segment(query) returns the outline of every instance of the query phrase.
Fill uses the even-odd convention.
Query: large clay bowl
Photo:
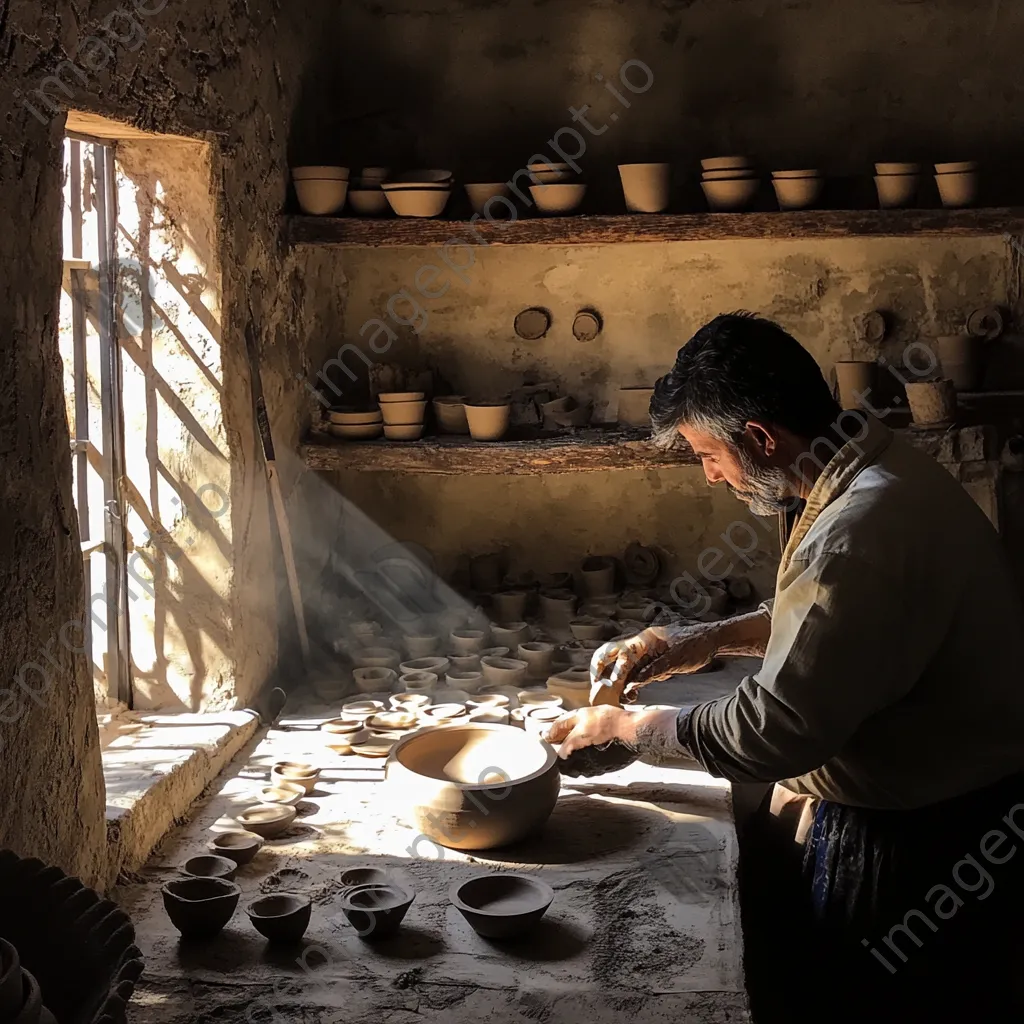
[[[165,909],[173,924],[185,938],[211,937],[221,931],[234,912],[241,893],[240,886],[221,878],[197,878],[193,877],[167,883],[161,888]]]
[[[186,860],[182,868],[185,874],[192,877],[233,879],[239,865],[233,860],[224,856],[212,854],[199,855]]]
[[[237,815],[237,820],[244,829],[255,833],[266,839],[274,838],[290,827],[296,816],[296,809],[285,805],[273,804],[259,804],[248,807]]]
[[[263,846],[264,840],[262,836],[249,831],[234,830],[216,835],[208,844],[207,848],[211,853],[231,859],[239,866],[249,863]]]
[[[399,927],[416,895],[392,882],[359,885],[346,890],[341,897],[342,910],[349,922],[357,931],[361,938],[382,938],[394,933]]]
[[[495,873],[481,875],[452,885],[449,894],[453,904],[477,933],[486,938],[505,939],[524,933],[536,925],[544,915],[554,898],[554,891],[546,883],[530,876],[512,873]]]
[[[555,807],[560,783],[556,753],[548,743],[509,726],[478,723],[452,724],[439,728],[429,728],[402,739],[392,751],[386,768],[386,779],[407,805],[413,825],[438,845],[463,850],[489,849],[516,842],[541,828]]]
[[[295,894],[282,893],[254,900],[245,910],[255,928],[271,942],[298,942],[306,931],[311,917],[311,900],[307,897]]]

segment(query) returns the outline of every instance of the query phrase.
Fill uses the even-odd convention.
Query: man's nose
[[[714,463],[707,461],[703,461],[702,465],[708,485],[712,485],[723,481],[724,477],[720,469]]]

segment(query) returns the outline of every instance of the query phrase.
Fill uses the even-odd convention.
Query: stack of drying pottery
[[[966,161],[964,162],[940,163],[935,164],[935,179],[943,205],[948,208],[957,208],[973,205],[977,199],[979,182],[977,162]]]
[[[815,169],[774,171],[772,175],[773,183],[780,209],[785,210],[805,209],[814,206],[820,198],[824,184],[824,179],[820,171]]]
[[[910,207],[916,198],[921,181],[922,167],[919,163],[889,162],[875,163],[875,182],[881,209]]]
[[[349,168],[334,166],[304,166],[292,168],[293,182],[300,207],[304,213],[312,215],[331,215],[339,212],[345,204],[349,183]]]
[[[380,408],[346,407],[333,408],[327,412],[328,424],[327,428],[331,434],[346,440],[367,440],[379,437],[383,428],[383,418]]]
[[[404,441],[417,440],[423,435],[425,411],[427,403],[424,392],[384,392],[377,396],[383,420],[385,437],[390,440],[399,440]]]
[[[353,212],[366,216],[381,216],[389,211],[389,205],[381,185],[387,177],[389,169],[385,167],[365,167],[352,179],[348,195],[348,203]]]
[[[569,164],[560,162],[535,162],[527,165],[532,183],[529,189],[538,212],[545,214],[565,214],[575,211],[581,204],[586,193],[587,185],[580,180],[579,174],[573,171]]]
[[[736,211],[746,209],[756,196],[759,185],[758,176],[751,159],[744,156],[707,158],[701,161],[703,171],[701,184],[709,207],[712,211]]]
[[[641,163],[637,164],[619,164],[618,168],[627,210],[631,212],[656,213],[664,211],[669,204],[669,165],[665,163]]]
[[[398,216],[409,217],[436,217],[443,211],[450,197],[453,183],[452,171],[435,169],[425,169],[406,172],[395,176],[381,184],[387,201]]]

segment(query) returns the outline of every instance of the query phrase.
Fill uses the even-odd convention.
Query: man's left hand
[[[561,758],[566,758],[574,751],[591,746],[599,746],[617,740],[631,747],[636,745],[636,728],[639,717],[638,713],[626,711],[621,708],[612,706],[583,707],[572,712],[552,723],[545,736],[549,743],[561,745],[559,752]]]

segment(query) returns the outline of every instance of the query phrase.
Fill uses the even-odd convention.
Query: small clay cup
[[[509,402],[471,403],[464,404],[470,434],[474,441],[491,441],[498,440],[505,436],[509,427],[511,406]]]
[[[379,883],[354,886],[342,893],[341,899],[342,911],[362,939],[374,939],[386,937],[397,931],[414,899],[414,894],[392,883]]]
[[[528,666],[527,662],[516,659],[483,657],[481,661],[484,679],[486,686],[513,685],[521,685],[527,676]]]
[[[311,901],[308,897],[296,894],[281,893],[257,899],[248,905],[246,912],[256,930],[272,942],[281,943],[294,943],[300,941],[308,926],[311,915]]]
[[[283,782],[292,784],[301,787],[307,795],[313,791],[319,779],[320,769],[303,762],[282,761],[274,764],[271,770],[271,781],[275,784]]]
[[[449,638],[450,648],[456,655],[467,656],[478,654],[484,647],[487,641],[487,634],[481,630],[464,629],[452,631]]]
[[[195,938],[210,937],[220,932],[231,917],[238,903],[241,892],[239,885],[224,879],[209,877],[204,878],[190,877],[166,883],[161,890],[165,909],[171,921],[184,938]]]
[[[221,878],[232,881],[239,866],[235,861],[220,855],[208,854],[193,857],[187,860],[182,867],[184,874],[191,877],[212,878]]]
[[[404,645],[409,657],[413,659],[428,657],[435,654],[440,644],[440,637],[433,635],[411,635],[404,638]]]
[[[206,846],[211,853],[231,859],[239,866],[249,863],[256,855],[265,843],[263,837],[250,831],[233,830],[216,835]]]
[[[502,622],[511,622],[523,620],[526,613],[528,594],[525,590],[512,589],[495,592],[492,596],[492,606],[495,618]]]
[[[423,709],[420,714],[423,721],[428,724],[437,725],[444,724],[451,721],[465,719],[467,712],[465,705],[460,703],[451,702],[432,706]]]
[[[535,927],[554,900],[554,889],[538,879],[526,875],[502,872],[482,875],[452,885],[449,891],[450,900],[474,930],[484,938],[507,939],[524,933]]]
[[[518,659],[527,662],[529,675],[535,678],[546,678],[550,673],[555,648],[553,644],[544,642],[535,641],[521,644],[518,648]]]
[[[514,621],[491,626],[491,631],[493,638],[497,643],[508,645],[510,649],[516,649],[519,644],[529,642],[532,636],[532,632],[528,624],[524,621]]]

